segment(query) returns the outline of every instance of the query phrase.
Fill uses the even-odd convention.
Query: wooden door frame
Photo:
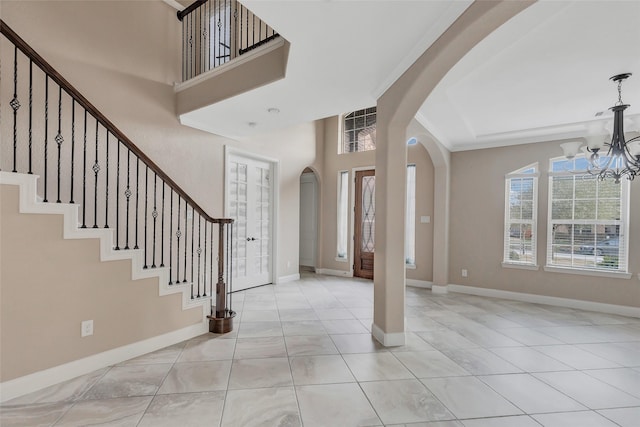
[[[356,172],[368,170],[375,170],[375,164],[370,166],[365,166],[355,167],[351,169],[350,178],[350,188],[348,198],[350,228],[348,230],[350,239],[348,239],[348,245],[349,261],[349,276],[354,278],[355,250],[355,210],[355,178]]]
[[[270,274],[272,283],[277,285],[278,279],[277,271],[278,261],[278,249],[279,245],[278,238],[278,230],[277,226],[278,222],[279,198],[279,160],[254,153],[226,145],[224,147],[224,158],[223,169],[224,181],[223,196],[224,216],[229,218],[229,201],[227,195],[227,191],[229,187],[228,167],[230,155],[269,163],[271,167],[272,175],[271,198],[271,219],[270,223],[271,227],[271,244],[270,248],[271,252]]]
[[[367,176],[373,176],[375,179],[375,168],[371,169],[361,169],[353,172],[353,177],[354,175],[353,210],[353,245],[352,270],[353,276],[373,279],[373,269],[370,275],[368,274],[362,275],[361,271],[359,276],[355,276],[359,269],[361,268],[357,267],[360,257],[361,237],[361,227],[362,215],[361,208],[362,202],[361,198],[362,188],[358,184],[358,174],[362,175],[363,178]],[[361,220],[356,224],[357,217]],[[374,243],[375,241],[375,234],[374,236]],[[372,257],[372,264],[373,262],[373,255]]]

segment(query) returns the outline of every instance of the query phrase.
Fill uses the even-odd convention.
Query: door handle
[[[254,237],[247,237],[246,241],[254,241],[257,239]]]

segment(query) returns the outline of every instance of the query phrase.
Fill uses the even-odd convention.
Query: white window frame
[[[349,171],[338,171],[337,188],[337,207],[336,211],[337,215],[336,228],[336,261],[344,262],[348,262],[348,242],[349,204]]]
[[[538,229],[537,225],[538,219],[537,211],[538,209],[538,190],[539,168],[538,163],[533,163],[508,174],[505,175],[505,210],[504,223],[503,256],[502,267],[538,270],[537,257]],[[510,200],[512,179],[533,179],[533,195],[532,218],[528,220],[520,218],[511,220],[511,207]],[[510,235],[512,223],[524,224],[530,224],[532,233],[531,239],[532,261],[523,261],[511,259]],[[533,172],[525,172],[529,170],[533,170]]]
[[[416,230],[416,189],[417,169],[415,164],[408,164],[407,167],[406,199],[405,224],[405,262],[406,268],[412,269],[416,268],[415,250]],[[411,170],[413,171],[412,176],[413,180],[411,182]]]
[[[545,271],[608,277],[622,278],[629,279],[633,275],[628,273],[629,243],[628,235],[629,227],[629,216],[630,186],[628,180],[621,180],[620,203],[620,220],[595,220],[588,219],[556,220],[552,220],[553,198],[553,178],[563,176],[580,177],[588,174],[587,170],[576,170],[554,171],[554,163],[560,161],[567,161],[565,157],[556,157],[549,160],[549,180],[547,234],[547,251]],[[568,224],[603,225],[619,225],[620,247],[618,261],[618,269],[591,267],[567,266],[553,263],[552,252],[553,225],[562,223]],[[574,166],[576,161],[584,159],[585,155],[577,155],[573,161]],[[595,199],[597,205],[598,199]]]

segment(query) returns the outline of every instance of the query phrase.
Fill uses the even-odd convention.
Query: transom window
[[[549,215],[547,253],[547,265],[556,267],[627,272],[627,243],[629,186],[627,179],[618,184],[612,179],[600,180],[586,172],[587,160],[583,155],[571,160],[563,158],[551,159],[549,191]]]
[[[512,172],[506,176],[505,189],[505,220],[504,243],[504,257],[503,262],[509,264],[536,265],[537,221],[537,197],[538,165],[533,164]]]
[[[345,114],[343,118],[343,136],[342,153],[347,153],[374,150],[376,142],[376,106],[364,109]]]

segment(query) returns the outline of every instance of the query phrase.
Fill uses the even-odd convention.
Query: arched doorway
[[[300,272],[315,272],[317,255],[318,229],[318,180],[314,171],[308,167],[305,168],[300,177],[300,201],[299,260]]]

